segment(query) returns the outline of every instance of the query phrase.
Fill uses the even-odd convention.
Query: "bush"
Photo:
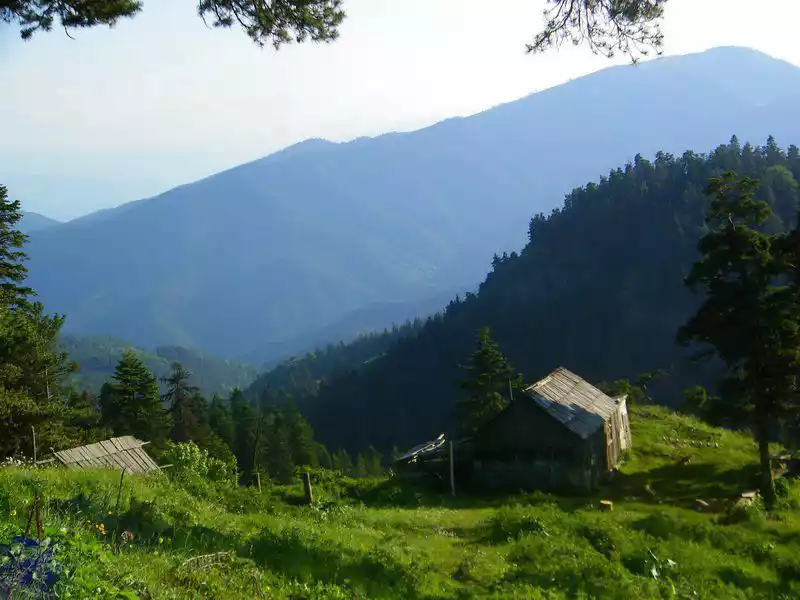
[[[791,489],[791,482],[785,477],[780,477],[775,480],[775,493],[778,498],[786,498],[790,495]]]
[[[235,484],[235,459],[226,461],[209,456],[208,451],[200,448],[192,442],[184,443],[176,443],[168,442],[167,448],[164,454],[164,460],[172,465],[168,472],[171,479],[179,484],[197,486],[210,482],[229,486]]]

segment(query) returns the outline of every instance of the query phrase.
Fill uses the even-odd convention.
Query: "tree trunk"
[[[776,497],[769,450],[769,435],[768,420],[762,409],[757,408],[758,412],[757,418],[758,420],[757,429],[760,465],[760,483],[762,497],[767,508],[771,509],[774,505]]]

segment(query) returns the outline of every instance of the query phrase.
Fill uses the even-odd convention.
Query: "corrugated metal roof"
[[[410,460],[417,456],[436,451],[444,445],[446,441],[445,434],[440,434],[435,440],[416,446],[411,450],[398,458],[395,462]]]
[[[578,376],[563,367],[560,367],[551,374],[524,390],[551,415],[583,438],[586,438],[603,426],[604,422],[612,417],[618,406],[617,402]]]
[[[54,453],[58,461],[69,468],[96,467],[103,467],[119,469],[125,469],[127,473],[143,473],[160,469],[147,453],[142,446],[146,444],[132,436],[123,436],[88,445],[60,451]]]

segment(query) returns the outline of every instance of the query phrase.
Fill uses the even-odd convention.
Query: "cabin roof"
[[[142,447],[149,442],[143,442],[131,436],[113,438],[100,442],[55,452],[56,459],[68,468],[101,467],[123,469],[128,473],[143,473],[160,469],[157,465]]]
[[[598,389],[567,369],[560,367],[549,375],[536,383],[524,389],[526,393],[552,416],[582,438],[587,438],[604,425],[605,421],[611,418],[618,407],[618,401],[608,396]]]

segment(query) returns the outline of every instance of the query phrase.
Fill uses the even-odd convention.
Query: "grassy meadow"
[[[0,590],[24,598],[24,590],[47,587],[51,598],[437,598],[620,598],[790,599],[800,597],[800,485],[780,479],[781,505],[768,515],[758,503],[737,507],[729,500],[754,487],[756,448],[749,435],[716,429],[658,407],[644,406],[631,411],[634,448],[616,479],[593,496],[568,497],[529,492],[500,497],[451,497],[443,491],[411,487],[395,479],[353,480],[331,472],[313,471],[315,506],[303,506],[302,486],[264,486],[262,490],[211,486],[195,479],[172,483],[163,474],[125,478],[119,493],[120,472],[98,470],[68,471],[57,468],[0,467],[0,544],[9,544],[0,560]],[[29,582],[7,572],[35,552],[12,542],[24,531],[36,489],[42,500],[43,538],[49,538],[45,557]],[[600,511],[600,499],[613,500],[613,511]],[[699,510],[697,498],[710,505]]]

